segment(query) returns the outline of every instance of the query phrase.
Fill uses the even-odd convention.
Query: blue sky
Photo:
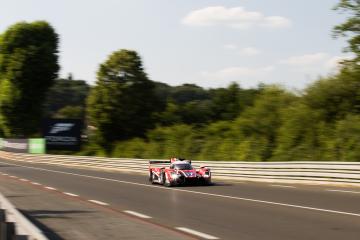
[[[223,87],[234,81],[247,88],[257,86],[260,82],[281,84],[289,88],[302,89],[320,76],[325,76],[336,71],[336,62],[349,56],[341,51],[346,45],[344,39],[334,40],[331,36],[331,28],[346,18],[331,9],[339,0],[305,0],[301,1],[283,0],[129,0],[63,0],[59,1],[39,0],[0,0],[0,31],[3,32],[8,26],[19,21],[45,20],[51,23],[60,36],[60,53],[61,77],[71,72],[78,79],[83,79],[94,84],[98,67],[113,51],[124,48],[136,50],[142,56],[146,71],[151,79],[174,85],[186,83],[194,83],[204,87]]]

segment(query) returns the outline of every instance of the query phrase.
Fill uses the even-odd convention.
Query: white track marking
[[[95,200],[87,200],[90,202],[101,205],[107,206],[110,204],[107,203]]]
[[[266,204],[271,205],[281,206],[301,209],[310,210],[329,213],[360,217],[360,213],[355,213],[339,211],[319,208],[310,207],[306,206],[290,204],[255,199],[239,197],[217,194],[208,193],[182,189],[170,188],[166,188],[164,187],[145,184],[138,183],[119,180],[107,178],[93,176],[61,171],[47,169],[35,167],[31,167],[17,164],[9,164],[11,165],[18,166],[30,169],[34,169],[42,171],[58,173],[89,178],[93,179],[97,179],[107,181],[115,182],[132,185],[161,189],[165,191],[174,191],[183,192],[201,195],[216,197],[237,200],[246,201]]]
[[[176,229],[193,235],[206,239],[218,239],[220,238],[211,235],[196,231],[188,228],[182,227],[176,227]]]
[[[79,195],[71,193],[65,192],[63,192],[63,194],[74,197],[78,197]]]
[[[29,181],[29,180],[21,178],[20,180],[25,182]]]
[[[133,211],[127,210],[123,212],[139,217],[140,218],[148,219],[153,217],[151,217],[140,213]]]
[[[7,176],[8,176],[8,174],[2,173],[2,175]]]
[[[36,185],[42,185],[39,183],[35,182],[31,182],[31,184]]]
[[[355,191],[343,190],[330,189],[326,189],[326,191],[337,192],[351,193],[360,194],[360,192],[359,191]]]
[[[12,175],[9,177],[14,178],[19,178],[17,177]]]
[[[297,188],[293,186],[283,185],[271,184],[273,185],[269,185],[275,187],[289,188]]]
[[[49,187],[45,187],[46,189],[51,190],[58,190],[55,188]]]

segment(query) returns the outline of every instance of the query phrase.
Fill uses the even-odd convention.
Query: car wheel
[[[165,173],[163,170],[160,172],[159,179],[159,184],[164,185],[165,181]]]
[[[153,174],[151,170],[149,173],[149,182],[153,183]]]
[[[151,170],[149,177],[149,182],[151,182],[151,184],[155,184],[155,176]]]
[[[204,179],[204,185],[208,186],[212,185],[211,178],[207,178],[209,179]]]
[[[164,186],[169,187],[171,187],[173,185],[169,179],[168,180],[167,174],[164,173]]]

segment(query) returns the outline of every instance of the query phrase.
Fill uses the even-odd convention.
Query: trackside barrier
[[[0,196],[0,240],[48,240],[48,238],[34,225],[19,212],[1,193]]]
[[[360,162],[313,162],[309,161],[293,162],[240,162],[218,161],[191,161],[195,167],[206,166],[211,168],[213,179],[224,179],[235,180],[279,182],[296,183],[328,183],[347,184],[360,186]],[[54,155],[40,154],[36,155],[19,153],[13,153],[0,151],[0,158],[26,162],[38,163],[95,169],[109,171],[124,171],[148,174],[148,168],[149,160],[143,159],[115,158],[62,155]]]

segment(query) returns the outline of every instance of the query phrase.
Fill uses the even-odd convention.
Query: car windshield
[[[175,169],[182,170],[192,170],[193,169],[191,165],[189,164],[176,164],[175,167]]]

